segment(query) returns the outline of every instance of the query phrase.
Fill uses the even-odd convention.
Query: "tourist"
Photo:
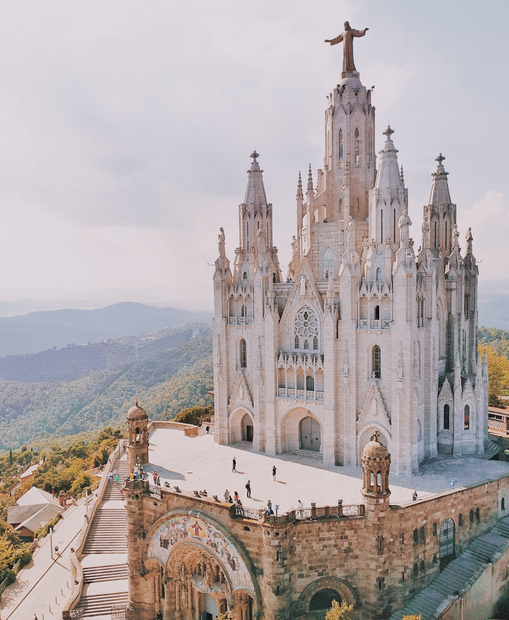
[[[113,478],[113,475],[111,471],[110,471],[108,475],[109,482],[112,482]]]
[[[118,483],[120,482],[120,477],[118,473],[117,472],[115,479],[117,484]]]
[[[272,469],[272,473],[273,481],[276,481],[276,466],[274,465]]]
[[[161,482],[160,483],[160,478],[161,477],[157,476],[156,481],[156,485],[160,486]]]
[[[227,501],[227,504],[230,500],[230,495],[228,490],[227,488],[224,494],[224,497],[226,503]]]
[[[208,424],[206,427],[206,432],[208,435],[210,431],[210,427]]]
[[[117,474],[117,470],[115,467],[113,470],[113,476],[115,479]]]
[[[163,618],[161,612],[157,612],[155,619],[156,620],[163,620]]]
[[[235,491],[234,494],[234,502],[237,504],[239,500],[240,499],[237,491]]]
[[[250,481],[249,479],[245,486],[247,494],[247,498],[251,498],[251,488]]]
[[[157,473],[155,470],[153,473],[153,483],[156,484],[157,478]]]
[[[413,495],[412,496],[413,501],[416,501],[418,497],[417,491],[414,491]]]
[[[299,499],[297,503],[298,511],[298,515],[301,519],[303,516],[303,510],[304,506],[302,501]]]
[[[279,506],[277,503],[275,506],[275,514],[277,518],[278,515]]]
[[[236,472],[236,459],[237,458],[233,457],[232,464],[232,472]]]

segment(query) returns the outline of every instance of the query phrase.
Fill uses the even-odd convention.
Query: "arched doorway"
[[[303,450],[307,450],[316,452],[320,452],[321,442],[321,431],[319,423],[312,417],[309,416],[302,419],[300,423],[300,448]]]
[[[455,524],[453,520],[449,518],[444,521],[441,526],[439,536],[439,546],[440,570],[443,570],[451,560],[455,559]]]
[[[332,602],[336,601],[341,604],[341,596],[334,589],[326,588],[315,593],[313,597],[311,598],[309,606],[309,611],[311,618],[318,617],[321,619],[332,606]]]
[[[253,442],[254,430],[253,423],[251,417],[247,414],[245,414],[242,420],[242,440],[251,443]]]

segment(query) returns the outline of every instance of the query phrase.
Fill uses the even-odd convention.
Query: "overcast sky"
[[[377,151],[382,147],[382,133],[390,119],[409,193],[414,238],[419,246],[423,204],[427,202],[436,155],[444,153],[453,201],[457,204],[461,239],[471,225],[483,279],[506,278],[509,227],[508,116],[509,5],[506,0],[469,1],[337,0],[180,1],[172,0],[88,0],[84,2],[26,0],[4,4],[0,24],[0,220],[3,232],[0,250],[0,299],[65,297],[115,301],[164,301],[182,307],[211,309],[213,263],[217,255],[217,230],[224,225],[230,259],[238,242],[237,206],[242,203],[252,148],[258,149],[268,198],[274,207],[274,236],[286,271],[295,224],[295,193],[298,170],[323,167],[325,97],[340,80],[342,50],[322,42],[339,34],[346,19],[356,28],[370,27],[366,37],[355,41],[355,63],[367,88],[375,84],[373,101],[377,109]]]

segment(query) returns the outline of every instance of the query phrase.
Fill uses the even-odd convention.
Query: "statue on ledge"
[[[351,28],[349,23],[347,20],[344,25],[345,31],[334,39],[330,40],[325,40],[326,43],[330,43],[330,45],[334,45],[344,41],[343,58],[343,74],[356,72],[353,55],[353,37],[362,37],[370,28],[366,28],[363,30],[355,30]],[[342,76],[346,78],[346,75]]]

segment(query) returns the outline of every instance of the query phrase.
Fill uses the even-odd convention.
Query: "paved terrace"
[[[182,431],[175,429],[157,428],[150,433],[149,464],[144,467],[145,471],[159,473],[162,488],[167,480],[172,487],[178,485],[182,491],[206,490],[210,498],[214,493],[222,500],[226,488],[232,494],[238,491],[244,507],[262,508],[269,499],[279,506],[280,514],[296,507],[299,499],[308,507],[313,501],[318,506],[336,506],[339,498],[346,504],[362,504],[362,474],[360,468],[328,466],[315,459],[294,454],[284,454],[273,457],[251,451],[243,447],[217,445],[212,435],[187,438]],[[509,462],[490,461],[474,458],[444,458],[424,467],[419,476],[390,476],[391,504],[401,504],[411,501],[415,489],[420,499],[451,489],[451,478],[456,480],[456,489],[500,478],[509,475]],[[246,499],[245,483],[251,480],[252,498]],[[237,459],[237,473],[232,472],[232,457]],[[277,471],[277,481],[272,480],[272,468],[275,464]]]

